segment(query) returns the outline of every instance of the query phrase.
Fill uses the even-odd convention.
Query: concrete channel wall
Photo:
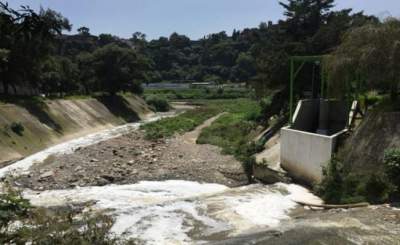
[[[323,167],[326,167],[330,160],[335,149],[338,137],[346,131],[346,129],[332,136],[328,136],[312,133],[291,129],[287,127],[281,129],[281,165],[289,174],[297,179],[311,183],[319,183],[322,179],[322,171]]]
[[[349,117],[349,109],[345,101],[312,99],[314,100],[303,100],[299,102],[293,117],[293,124],[289,127],[285,127],[281,129],[281,165],[293,178],[313,184],[321,181],[323,176],[323,168],[327,166],[331,158],[335,151],[338,139],[341,135],[347,131],[346,127]]]

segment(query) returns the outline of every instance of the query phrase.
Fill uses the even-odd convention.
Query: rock
[[[110,175],[103,175],[100,177],[112,183],[115,179],[115,177]]]
[[[99,178],[97,178],[96,181],[96,185],[100,186],[104,186],[110,183],[111,182],[106,179],[101,177]]]
[[[129,160],[127,164],[130,166],[134,164],[134,160],[130,160],[130,162]]]
[[[78,172],[82,170],[83,168],[81,166],[77,166],[74,170],[76,172]]]
[[[50,170],[51,171],[47,171],[42,174],[39,176],[39,180],[41,180],[52,177],[54,176],[54,172]]]
[[[99,160],[94,158],[89,161],[91,162],[99,162]]]

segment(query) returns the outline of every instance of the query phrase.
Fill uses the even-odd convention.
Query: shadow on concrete
[[[140,120],[140,118],[133,108],[131,107],[129,103],[123,96],[119,95],[103,95],[99,96],[94,97],[105,106],[111,113],[127,122],[135,122]]]
[[[48,112],[48,107],[46,103],[40,98],[36,97],[24,96],[15,96],[11,97],[5,96],[1,96],[0,100],[5,102],[8,103],[14,104],[26,109],[29,113],[35,117],[42,123],[46,125],[56,131],[56,132],[61,134],[63,130],[60,124],[59,124],[54,120],[51,117]]]

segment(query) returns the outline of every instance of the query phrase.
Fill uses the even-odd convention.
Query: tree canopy
[[[383,91],[390,91],[392,99],[396,99],[400,80],[400,21],[396,19],[391,18],[381,23],[372,23],[353,29],[346,34],[341,44],[332,54],[327,61],[327,68],[330,74],[330,80],[332,89],[339,88],[343,88],[347,86],[351,89],[363,92],[375,89]]]
[[[214,81],[220,83],[240,83],[245,82],[254,86],[261,95],[265,89],[285,88],[289,80],[289,57],[295,55],[319,55],[332,53],[341,43],[344,36],[346,41],[351,35],[346,33],[359,27],[384,25],[375,16],[367,16],[361,12],[353,13],[351,9],[333,10],[334,0],[289,0],[279,2],[284,10],[285,18],[276,22],[261,22],[259,27],[236,30],[229,34],[224,31],[210,34],[198,40],[192,40],[183,34],[173,33],[168,37],[163,37],[153,40],[147,40],[144,33],[134,31],[131,38],[125,39],[105,33],[98,36],[92,35],[88,27],[79,27],[77,35],[66,35],[61,32],[71,30],[71,25],[62,15],[51,10],[41,10],[37,13],[27,7],[22,7],[18,10],[10,9],[7,4],[0,3],[0,64],[1,82],[4,93],[9,93],[9,88],[28,87],[42,93],[78,93],[131,91],[140,92],[140,84],[144,82],[148,83],[163,82]],[[295,88],[299,91],[305,88],[310,80],[311,68],[307,64],[304,68],[307,72],[300,77]],[[344,49],[338,49],[337,55]]]

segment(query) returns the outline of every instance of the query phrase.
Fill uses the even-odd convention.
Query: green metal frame
[[[324,56],[293,56],[291,57],[290,58],[290,102],[289,106],[290,112],[290,120],[289,122],[291,126],[293,122],[294,104],[294,83],[296,78],[306,63],[313,63],[320,62],[321,66]],[[326,86],[326,75],[322,68],[321,73],[321,95],[322,99],[324,97],[324,93],[326,89],[325,84]]]

